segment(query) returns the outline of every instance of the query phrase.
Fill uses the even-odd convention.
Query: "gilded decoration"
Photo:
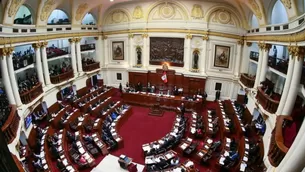
[[[207,35],[205,35],[201,38],[204,40],[208,41],[209,40],[209,36]]]
[[[291,0],[281,0],[281,1],[284,5],[286,8],[291,9]]]
[[[252,9],[254,12],[256,17],[261,20],[262,18],[262,14],[260,10],[260,8],[256,1],[254,0],[248,0],[249,4],[251,5]]]
[[[70,43],[75,43],[76,42],[76,38],[72,38],[68,40]]]
[[[9,7],[8,14],[9,17],[13,17],[16,13],[19,8],[19,7],[22,3],[22,0],[11,0],[11,3]]]
[[[33,43],[32,46],[35,50],[39,49],[41,47],[41,43]]]
[[[144,38],[148,38],[149,35],[147,33],[143,33],[145,34],[142,34],[143,39]]]
[[[194,4],[191,12],[191,17],[195,18],[196,19],[200,19],[204,17],[203,12],[201,5],[197,4]]]
[[[297,57],[298,62],[299,60],[303,60],[304,54],[305,54],[305,50],[304,47],[296,46],[289,46],[288,49],[290,55],[291,53],[292,57]]]
[[[189,32],[186,36],[186,39],[192,39],[192,36]]]
[[[44,3],[44,7],[43,5],[40,16],[40,20],[43,21],[47,20],[50,14],[53,10],[54,8],[55,3],[56,5],[56,1],[54,0],[48,0]]]
[[[14,50],[14,47],[5,47],[1,49],[2,56],[8,56],[12,54]]]
[[[252,42],[246,42],[246,44],[248,47],[252,46]]]
[[[86,3],[82,3],[84,4],[80,4],[77,9],[76,12],[75,19],[76,21],[80,21],[82,18],[82,17],[87,9],[88,9],[88,4]]]
[[[116,10],[110,13],[106,18],[106,24],[110,24],[125,23],[129,21],[129,18],[127,14],[123,10],[117,9],[119,10]]]
[[[142,6],[136,6],[133,12],[133,18],[136,19],[142,19],[144,17],[142,8],[140,7]]]
[[[41,42],[41,46],[42,48],[47,46],[48,44],[48,42],[44,41],[46,42]]]
[[[233,20],[232,15],[230,12],[224,9],[220,9],[215,11],[211,14],[210,20],[211,22],[216,23],[224,24],[229,25],[233,25],[237,26],[238,24]]]
[[[130,33],[128,34],[128,38],[132,39],[134,36],[134,34]]]
[[[244,40],[243,39],[239,39],[237,42],[238,45],[244,45]]]
[[[155,5],[155,6],[148,10],[148,12],[146,20],[149,21],[171,20],[182,20],[184,21],[189,19],[188,14],[188,12],[181,6],[173,1],[169,2],[162,2]]]

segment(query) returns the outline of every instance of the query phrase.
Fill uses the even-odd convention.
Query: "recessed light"
[[[115,0],[110,0],[112,2]]]

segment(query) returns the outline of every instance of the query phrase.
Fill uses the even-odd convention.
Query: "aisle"
[[[148,143],[152,141],[155,141],[160,139],[170,132],[171,129],[176,116],[175,112],[165,112],[162,117],[152,116],[148,116],[149,109],[143,107],[133,106],[133,110],[132,114],[127,121],[121,128],[118,134],[123,137],[124,143],[124,148],[112,152],[113,155],[118,156],[124,154],[128,156],[133,158],[134,162],[144,164],[144,158],[142,150],[142,144]]]

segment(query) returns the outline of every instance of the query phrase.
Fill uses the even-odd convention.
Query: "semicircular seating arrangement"
[[[30,147],[33,155],[28,159],[29,169],[36,171],[66,171],[70,172],[79,171],[87,171],[98,165],[99,163],[106,155],[119,149],[125,149],[123,143],[127,141],[118,133],[125,122],[126,123],[133,113],[133,106],[125,104],[123,99],[112,97],[118,92],[114,88],[108,87],[102,87],[98,88],[90,89],[72,100],[75,101],[66,100],[62,100],[49,107],[46,113],[47,121],[39,120],[30,134],[29,140],[35,140],[35,143],[30,143]],[[142,145],[142,155],[145,165],[145,171],[151,172],[156,171],[199,171],[210,169],[218,171],[245,171],[253,166],[262,158],[263,150],[258,139],[252,131],[248,131],[250,127],[245,122],[247,117],[244,114],[239,104],[227,100],[211,103],[202,111],[193,111],[184,115],[176,112],[171,129],[161,138]],[[261,156],[254,156],[256,154]]]

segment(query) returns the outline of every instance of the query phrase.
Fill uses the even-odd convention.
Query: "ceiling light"
[[[109,0],[112,2],[113,2],[113,0]]]

